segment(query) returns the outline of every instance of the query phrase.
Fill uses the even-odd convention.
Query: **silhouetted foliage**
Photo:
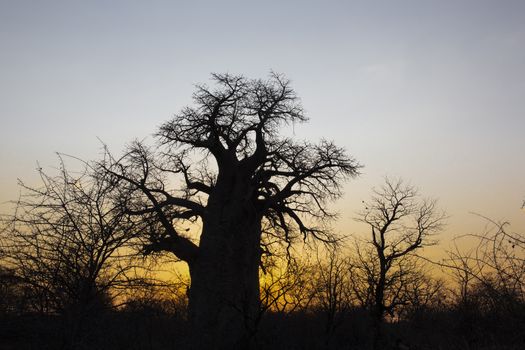
[[[484,339],[489,335],[501,342],[520,344],[525,343],[525,273],[525,238],[522,234],[508,231],[509,223],[496,221],[482,216],[486,223],[485,231],[478,233],[457,237],[453,249],[448,252],[448,258],[443,261],[442,266],[452,275],[456,282],[454,311],[459,321],[458,328],[465,332],[465,338],[470,346],[478,346],[480,339]],[[472,248],[460,249],[459,244],[465,239],[469,240]]]
[[[113,288],[129,286],[129,278],[126,274],[132,267],[124,249],[129,240],[136,225],[120,208],[120,201],[114,201],[114,187],[107,177],[95,174],[84,163],[80,172],[72,173],[65,168],[64,159],[60,157],[59,175],[52,176],[39,169],[42,184],[38,187],[32,187],[20,182],[22,192],[13,215],[4,217],[3,246],[3,263],[9,268],[17,282],[15,292],[23,295],[23,307],[19,306],[17,312],[35,312],[48,315],[58,314],[63,317],[68,334],[64,334],[64,342],[70,346],[83,337],[84,326],[90,323],[89,318],[96,316],[112,305]]]
[[[352,288],[355,295],[362,305],[371,309],[377,333],[376,338],[378,342],[374,348],[380,348],[384,346],[380,341],[382,337],[381,324],[386,314],[396,317],[397,309],[410,303],[414,298],[413,292],[421,292],[417,289],[424,280],[413,254],[418,250],[424,247],[435,243],[432,238],[442,227],[445,216],[437,210],[434,200],[419,199],[417,190],[412,186],[404,184],[402,180],[392,181],[387,178],[384,185],[379,189],[375,190],[370,201],[364,203],[364,208],[358,220],[368,225],[371,230],[370,238],[362,242],[356,241],[356,256],[351,265],[350,271],[353,284]]]
[[[352,300],[350,292],[350,288],[349,259],[341,254],[336,247],[331,247],[324,256],[317,254],[317,267],[313,277],[315,291],[314,308],[320,312],[325,318],[324,327],[325,333],[326,343],[328,346],[337,328],[340,327],[348,310],[352,308]]]
[[[25,295],[27,291],[23,282],[22,278],[18,276],[14,270],[0,266],[0,315],[17,314],[26,310],[28,306],[27,303],[27,299]]]
[[[284,315],[299,311],[304,311],[308,309],[315,295],[315,282],[313,278],[316,267],[307,259],[299,257],[288,257],[285,259],[265,259],[264,264],[264,268],[261,272],[261,291],[260,295],[261,301],[261,315],[268,311]]]

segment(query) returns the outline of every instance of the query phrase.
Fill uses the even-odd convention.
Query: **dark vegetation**
[[[367,230],[357,238],[334,235],[328,225],[335,215],[327,210],[328,203],[340,197],[344,180],[358,175],[360,165],[342,149],[325,139],[317,144],[295,141],[281,134],[281,127],[306,120],[296,95],[284,77],[274,74],[267,82],[228,75],[212,75],[217,87],[198,86],[194,96],[195,106],[187,108],[159,128],[154,146],[134,141],[122,157],[114,157],[106,148],[102,160],[87,162],[61,155],[58,175],[49,175],[40,169],[41,186],[21,184],[21,195],[12,214],[3,216],[0,247],[0,349],[432,349],[521,349],[525,347],[525,236],[511,232],[507,224],[480,218],[488,223],[484,232],[456,238],[456,244],[441,261],[429,261],[421,256],[424,247],[432,245],[447,219],[434,200],[422,198],[416,188],[399,180],[386,179],[385,184],[374,191],[356,218]],[[187,267],[188,274],[167,275],[165,270],[175,263]],[[65,165],[65,159],[81,167],[73,171]],[[459,248],[467,241],[469,249]]]

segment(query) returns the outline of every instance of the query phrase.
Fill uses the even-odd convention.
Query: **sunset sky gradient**
[[[16,1],[0,0],[0,201],[5,212],[7,201],[18,198],[17,177],[35,184],[37,162],[51,173],[58,162],[54,152],[63,152],[87,159],[97,159],[101,152],[100,138],[117,154],[134,138],[150,140],[157,127],[190,102],[195,83],[208,82],[210,72],[226,72],[264,79],[271,70],[287,75],[300,97],[311,122],[286,131],[299,139],[333,139],[364,165],[361,177],[346,184],[346,194],[336,205],[341,215],[336,229],[347,234],[361,230],[353,220],[373,185],[380,185],[384,176],[401,177],[418,187],[424,195],[435,197],[450,217],[442,240],[445,244],[452,236],[481,230],[485,223],[471,211],[499,220],[509,220],[514,231],[525,232],[525,211],[520,209],[525,196],[525,1],[485,0],[415,1]]]

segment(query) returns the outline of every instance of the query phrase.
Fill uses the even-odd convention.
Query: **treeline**
[[[400,180],[386,180],[385,184],[373,192],[370,200],[364,203],[358,218],[370,230],[361,236],[323,242],[306,241],[300,251],[282,242],[265,240],[261,248],[272,252],[262,256],[260,272],[260,308],[250,347],[265,349],[484,349],[520,349],[525,343],[525,236],[509,231],[508,224],[482,218],[487,224],[485,232],[457,238],[443,260],[431,262],[419,255],[425,246],[433,245],[446,219],[433,200],[422,198],[416,189]],[[144,232],[155,228],[122,210],[122,194],[114,191],[111,179],[101,175],[89,164],[84,163],[81,171],[69,172],[61,158],[60,174],[51,177],[40,170],[43,186],[35,188],[21,184],[23,190],[13,214],[3,217],[0,276],[0,313],[2,348],[9,349],[118,349],[162,349],[185,348],[191,332],[187,313],[189,282],[185,276],[159,278],[158,270],[167,265],[160,255],[152,253],[151,240],[144,241]]]

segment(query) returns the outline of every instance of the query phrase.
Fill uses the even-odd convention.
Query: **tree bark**
[[[259,310],[259,279],[261,218],[253,204],[249,190],[246,186],[241,186],[242,182],[231,179],[232,186],[219,187],[209,199],[206,214],[203,219],[203,226],[197,259],[190,265],[191,285],[189,293],[189,310],[192,329],[191,343],[193,348],[224,349],[242,349],[249,348],[255,331],[257,317]],[[223,191],[228,191],[229,196],[220,196]]]

